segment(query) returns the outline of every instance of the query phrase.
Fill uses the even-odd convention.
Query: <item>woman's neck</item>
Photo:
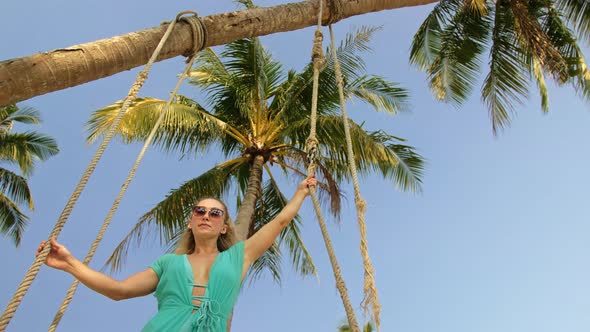
[[[195,249],[193,253],[193,254],[198,255],[200,255],[205,254],[203,255],[215,254],[219,253],[219,251],[217,245],[217,239],[202,239],[196,240],[195,238]]]

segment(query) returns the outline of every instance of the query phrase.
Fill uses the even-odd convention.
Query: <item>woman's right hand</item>
[[[50,241],[51,248],[45,260],[45,264],[53,268],[61,270],[65,270],[71,266],[71,262],[74,258],[66,247],[58,243],[53,236]],[[37,250],[36,256],[38,256],[41,252],[47,243],[47,241],[43,241],[40,245]]]

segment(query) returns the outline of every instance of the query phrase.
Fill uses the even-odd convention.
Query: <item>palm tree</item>
[[[12,132],[15,122],[26,124],[40,124],[40,114],[32,108],[20,108],[15,105],[0,108],[0,160],[5,164],[17,166],[23,176],[0,166],[0,232],[11,239],[17,247],[21,240],[23,232],[29,219],[24,213],[19,206],[25,204],[30,210],[34,209],[33,199],[26,178],[33,172],[35,160],[44,160],[58,153],[57,145],[54,139],[45,135],[29,131],[22,133],[16,133]]]
[[[256,38],[237,41],[227,45],[219,56],[210,49],[201,52],[196,67],[191,71],[191,83],[203,89],[208,97],[206,107],[189,98],[180,96],[169,110],[153,142],[168,151],[176,151],[183,155],[193,154],[212,148],[220,149],[227,160],[170,192],[167,197],[144,215],[114,252],[110,262],[115,269],[120,266],[131,242],[139,239],[146,228],[155,225],[167,241],[173,241],[184,229],[191,206],[200,196],[227,196],[233,189],[237,189],[239,211],[236,220],[236,229],[240,238],[246,238],[275,216],[285,204],[286,200],[277,183],[277,174],[300,177],[305,176],[306,153],[304,148],[309,128],[309,113],[312,90],[312,65],[308,65],[300,73],[293,70],[284,73],[281,64],[273,59]],[[318,136],[322,156],[318,160],[321,197],[335,217],[340,213],[340,183],[349,178],[344,150],[344,127],[337,113],[339,105],[337,87],[334,81],[333,62],[329,58],[321,74],[318,108]],[[368,131],[360,124],[350,121],[348,125],[352,132],[357,165],[361,174],[377,173],[404,190],[419,190],[422,159],[404,140],[381,131]],[[393,114],[405,108],[406,91],[378,76],[364,74],[364,62],[358,53],[368,49],[367,42],[376,29],[365,28],[348,37],[338,48],[346,81],[346,97],[367,102],[376,110]],[[315,268],[299,234],[299,218],[282,233],[277,244],[254,265],[251,276],[257,276],[267,266],[275,279],[279,280],[280,245],[285,244],[289,249],[295,268],[303,274],[315,273]],[[117,132],[124,142],[143,141],[151,129],[165,102],[154,98],[140,98],[126,113]],[[102,135],[121,106],[119,102],[94,113],[89,123],[91,141]]]
[[[539,90],[543,112],[547,112],[550,107],[545,76],[549,76],[559,85],[569,85],[584,98],[590,98],[590,74],[575,34],[585,41],[590,42],[590,7],[586,1],[566,0],[541,0],[535,1],[513,0],[497,0],[493,2],[484,0],[450,0],[440,2],[426,19],[414,37],[410,58],[411,62],[428,73],[431,87],[438,99],[460,103],[466,99],[478,78],[479,67],[484,52],[489,49],[489,70],[482,87],[482,98],[488,109],[494,133],[509,124],[511,114],[515,109],[513,105],[522,103],[528,92],[529,81],[534,81]]]
[[[338,332],[352,332],[352,330],[348,324],[348,323],[345,322],[338,326]],[[367,322],[365,326],[363,328],[362,332],[372,332],[374,331],[374,327],[372,323],[371,322]]]

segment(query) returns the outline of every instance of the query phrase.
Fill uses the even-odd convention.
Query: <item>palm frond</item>
[[[11,130],[14,122],[17,122],[25,124],[37,124],[41,123],[41,116],[39,112],[33,108],[29,107],[20,107],[16,105],[11,105],[4,107],[0,108],[0,132],[7,132]]]
[[[171,104],[154,138],[154,145],[158,145],[167,151],[177,150],[182,153],[196,152],[204,149],[212,143],[221,139],[228,134],[237,140],[248,141],[241,134],[227,123],[203,109],[198,103],[186,97],[178,95],[176,103]],[[127,110],[120,122],[117,134],[125,143],[138,142],[144,141],[152,130],[161,113],[165,111],[166,101],[148,97],[146,98],[138,98]],[[104,136],[111,126],[122,105],[122,100],[93,113],[87,124],[89,134],[86,142],[92,142]]]
[[[478,58],[484,50],[487,42],[490,22],[487,16],[480,16],[478,12],[467,10],[463,9],[456,12],[449,23],[440,34],[440,50],[428,69],[430,86],[439,100],[461,103],[467,98],[478,76],[480,64]]]
[[[0,233],[1,233],[11,238],[16,247],[21,243],[22,235],[27,225],[29,219],[19,208],[16,204],[9,199],[4,194],[0,193]]]
[[[383,78],[378,76],[362,76],[349,83],[347,87],[347,93],[358,98],[359,100],[364,101],[371,105],[377,111],[385,111],[394,114],[401,111],[407,110],[408,106],[409,94],[406,89],[398,87],[397,83],[387,81]]]
[[[0,168],[0,192],[17,205],[23,204],[27,204],[29,209],[32,210],[34,209],[34,205],[32,196],[26,180],[25,178],[3,168]]]
[[[318,179],[318,183],[317,187],[318,191],[318,198],[321,204],[330,206],[330,212],[337,222],[340,222],[343,192],[341,190],[339,184],[332,174],[332,170],[329,168],[320,159],[315,161],[317,166],[316,175]],[[276,163],[291,170],[294,174],[298,175],[300,179],[304,179],[308,175],[303,171],[308,167],[307,153],[300,149],[291,146],[288,151],[277,154],[279,160]]]
[[[399,189],[419,192],[421,185],[421,177],[423,169],[423,161],[421,156],[415,152],[413,148],[404,144],[404,140],[381,131],[367,131],[353,121],[349,121],[349,127],[352,139],[357,168],[360,175],[366,175],[377,172],[387,179],[392,180]],[[323,116],[318,119],[318,128],[317,135],[320,145],[321,162],[325,164],[327,168],[331,170],[336,181],[349,179],[350,175],[348,168],[348,156],[342,147],[346,144],[345,136],[341,118],[334,116]],[[306,124],[303,120],[291,124],[290,129],[294,136],[303,131],[299,128],[305,128]],[[298,141],[304,142],[304,138],[296,136]]]
[[[310,62],[300,74],[290,71],[282,86],[278,90],[270,108],[278,110],[278,113],[286,117],[285,121],[290,122],[301,118],[301,114],[309,113],[312,93],[313,66]],[[382,28],[379,27],[362,27],[348,34],[338,47],[337,52],[343,75],[345,81],[356,81],[366,70],[366,65],[360,53],[371,51],[368,44],[373,35]],[[318,107],[318,113],[325,114],[335,113],[339,106],[338,90],[335,83],[334,60],[331,56],[327,56],[325,64],[320,73],[319,82]],[[329,46],[324,54],[332,54]],[[347,89],[347,83],[344,88]]]
[[[21,171],[24,175],[29,175],[33,170],[35,160],[45,160],[59,152],[56,141],[50,137],[36,132],[29,131],[22,133],[0,133],[0,160],[18,164]]]
[[[538,61],[536,57],[532,57],[533,65],[533,76],[538,86],[541,99],[541,105],[543,112],[547,113],[549,110],[549,101],[548,92],[543,73],[541,65]]]
[[[526,97],[527,93],[527,85],[525,68],[527,68],[525,52],[520,48],[515,32],[514,25],[515,19],[509,7],[502,2],[498,2],[494,12],[495,16],[495,21],[492,36],[493,44],[490,50],[490,70],[484,81],[482,92],[482,98],[488,109],[492,124],[492,129],[494,133],[509,124],[510,116],[513,111],[513,104],[518,103],[522,103],[522,98]]]
[[[317,275],[317,270],[310,254],[302,240],[300,231],[301,219],[298,214],[281,233],[278,241],[279,245],[285,244],[289,250],[292,265],[296,271],[303,275]],[[287,200],[280,190],[278,185],[275,180],[269,167],[266,164],[265,167],[270,178],[267,182],[263,190],[264,203],[267,209],[272,211],[273,219],[284,207],[287,203]]]
[[[535,57],[540,66],[549,72],[557,82],[564,83],[567,79],[566,63],[561,54],[555,48],[549,37],[541,28],[535,16],[529,9],[530,6],[528,2],[523,0],[514,0],[506,3],[509,5],[515,20],[514,28],[517,40],[522,46],[522,48]]]
[[[279,247],[275,241],[271,247],[260,256],[257,260],[253,262],[248,271],[246,278],[249,284],[251,284],[261,278],[264,272],[268,272],[276,283],[281,284],[281,265],[282,255]]]
[[[252,1],[253,0],[234,0],[234,1],[243,5],[246,9],[251,9],[259,7],[255,5],[254,4]]]
[[[340,42],[336,50],[337,55],[341,66],[343,77],[356,77],[357,73],[361,72],[366,72],[366,64],[361,54],[371,51],[369,43],[375,33],[382,29],[382,27],[371,27],[363,26],[347,34],[344,40]],[[326,62],[323,71],[333,72],[334,64],[334,60],[331,56],[332,52],[330,46],[326,48],[326,52],[324,53],[330,55],[326,57]]]
[[[587,99],[590,99],[590,72],[586,63],[583,53],[578,44],[573,32],[566,26],[557,10],[553,8],[549,8],[547,14],[542,22],[543,29],[565,60],[568,66],[568,70],[569,78],[567,83],[573,86],[576,92]]]
[[[590,44],[590,2],[583,0],[559,0],[555,2],[555,6],[568,23],[572,25],[576,31],[578,36]]]
[[[410,63],[415,65],[420,69],[424,71],[428,70],[439,55],[441,48],[441,36],[443,32],[443,28],[447,25],[461,4],[460,0],[444,0],[437,3],[436,5],[424,21],[414,36],[413,39],[410,52]]]

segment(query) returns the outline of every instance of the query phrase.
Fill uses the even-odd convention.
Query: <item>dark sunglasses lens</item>
[[[205,215],[207,211],[206,210],[205,208],[201,207],[194,207],[193,209],[193,213],[195,213],[195,214],[200,216]]]
[[[218,209],[211,209],[209,212],[210,215],[214,217],[219,217],[223,216],[223,211]]]
[[[214,208],[210,210],[207,210],[207,209],[203,207],[198,206],[193,208],[193,213],[196,215],[200,216],[204,216],[207,212],[208,211],[209,212],[209,216],[214,217],[216,218],[221,217],[224,215],[224,211],[219,209]]]

